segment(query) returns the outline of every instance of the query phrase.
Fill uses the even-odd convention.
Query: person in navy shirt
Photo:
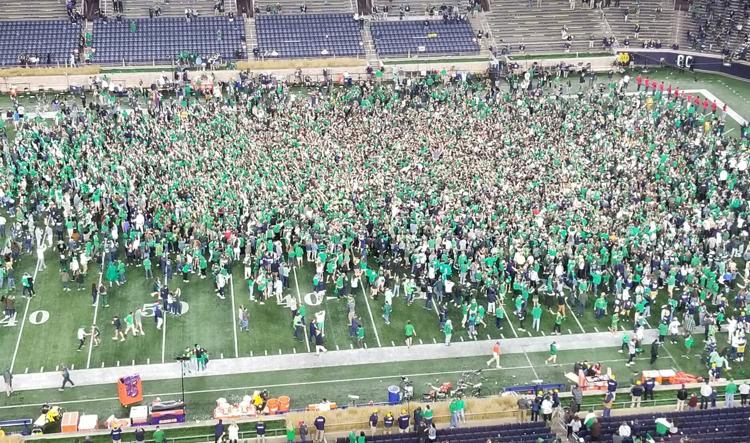
[[[316,417],[314,421],[314,425],[316,429],[316,434],[315,441],[324,441],[325,431],[325,424],[326,420],[324,416],[320,415],[321,416]]]
[[[398,421],[399,433],[405,433],[408,431],[410,423],[410,416],[407,412],[405,408],[401,410],[401,415],[398,417]]]
[[[113,443],[118,443],[121,441],[122,437],[122,431],[119,425],[115,424],[112,428],[110,432],[111,440],[112,438]]]
[[[256,423],[256,427],[257,441],[260,442],[265,442],[266,426],[266,425],[262,418],[260,418]]]

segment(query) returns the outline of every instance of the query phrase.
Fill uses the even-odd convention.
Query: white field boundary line
[[[295,283],[295,287],[297,292],[298,306],[302,306],[304,302],[301,295],[299,288],[297,275],[296,270],[296,266],[292,267]],[[307,332],[303,333],[303,338],[305,342],[308,354],[311,350],[309,340],[306,333]]]
[[[236,314],[237,314],[234,295],[234,282],[233,275],[230,275],[230,291],[232,310],[232,314],[231,312],[233,327],[233,331],[235,358],[239,358],[238,338],[237,325],[237,321]]]
[[[89,369],[90,368],[93,346],[94,339],[93,335],[97,320],[98,313],[98,309],[100,304],[100,296],[98,293],[98,288],[101,287],[104,270],[104,262],[106,254],[105,252],[102,252],[102,256],[98,282],[97,287],[97,295],[94,312],[93,320],[91,330],[91,334],[89,342],[89,346],[87,358],[86,368]]]
[[[364,298],[367,309],[371,322],[378,346],[378,347],[382,347],[381,343],[377,329],[369,302],[367,293],[364,286],[364,282],[360,276],[360,284]]]
[[[165,363],[165,355],[166,337],[167,319],[168,317],[167,312],[162,312],[163,319],[162,330],[162,346],[161,359],[161,363]],[[164,287],[168,287],[168,276],[164,268]]]
[[[30,303],[33,297],[28,297],[26,303],[24,310],[24,315],[22,319],[21,325],[15,346],[10,366],[10,371],[12,374],[19,349],[21,340],[25,325],[28,314]],[[39,271],[39,261],[37,260],[33,277],[33,283],[36,283],[38,271]]]

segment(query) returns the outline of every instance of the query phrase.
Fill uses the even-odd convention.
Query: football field
[[[143,267],[127,266],[126,283],[108,288],[108,306],[92,300],[91,285],[102,283],[101,257],[90,263],[83,284],[70,283],[71,291],[63,291],[57,256],[50,249],[45,256],[46,267],[39,266],[33,254],[25,254],[15,267],[17,288],[13,292],[1,287],[0,292],[16,294],[17,317],[0,319],[0,368],[9,367],[15,375],[53,372],[65,365],[75,370],[148,365],[171,362],[187,348],[197,344],[208,350],[211,361],[238,358],[315,352],[311,343],[294,339],[290,309],[272,299],[263,304],[251,300],[240,263],[235,265],[225,299],[217,298],[212,280],[192,274],[186,283],[178,272],[168,283],[170,289],[181,289],[182,316],[166,314],[163,327],[157,331],[153,313],[155,279],[166,280],[161,270],[155,267],[153,278],[146,278]],[[278,395],[291,395],[297,406],[327,398],[345,403],[349,394],[360,396],[361,401],[385,401],[385,386],[398,383],[400,374],[411,374],[418,392],[430,382],[484,366],[485,357],[452,358],[447,347],[442,357],[427,361],[392,362],[373,365],[344,365],[332,368],[315,368],[208,377],[189,377],[185,386],[200,417],[207,417],[217,391],[236,397],[255,387],[271,387]],[[373,299],[366,280],[353,293],[357,314],[365,330],[364,347],[370,349],[404,347],[404,325],[410,320],[417,331],[415,345],[443,343],[436,306],[426,307],[423,297],[410,306],[404,301],[402,287],[394,301],[390,324],[383,318],[383,298]],[[625,357],[614,348],[568,351],[561,349],[561,367],[544,365],[545,352],[520,353],[504,356],[504,369],[486,372],[488,392],[497,393],[506,385],[531,383],[534,379],[560,383],[577,360],[601,361],[628,382],[637,370],[651,367],[642,358],[634,368],[624,367]],[[319,300],[312,292],[314,265],[307,263],[291,271],[289,285],[283,292],[305,305],[308,315],[325,315],[325,345],[331,351],[357,348],[357,340],[350,336],[346,300],[335,298],[333,283],[328,283],[326,296]],[[21,391],[10,399],[0,396],[0,417],[14,417],[21,411],[34,411],[41,402],[60,402],[120,413],[111,379],[102,381],[102,386],[85,386],[61,393],[49,389]],[[668,70],[650,74],[683,89],[706,90],[727,103],[737,116],[746,117],[750,109],[750,90],[744,82],[714,75],[694,75]],[[508,340],[531,336],[551,343],[554,315],[545,308],[539,330],[532,330],[530,314],[523,330],[513,312],[511,296],[505,300],[506,320],[500,330],[490,315],[479,329],[479,340]],[[611,317],[595,318],[592,295],[584,312],[577,312],[576,306],[567,306],[567,315],[561,329],[562,335],[607,332]],[[665,345],[655,368],[672,368],[704,376],[707,371],[696,355],[683,356],[682,342]],[[128,336],[125,341],[113,340],[113,316],[122,318],[139,307],[144,311],[144,336]],[[147,395],[173,396],[179,392],[179,380],[146,381]],[[471,341],[461,322],[461,311],[451,303],[449,314],[454,326],[453,343]],[[101,345],[95,346],[89,338],[79,351],[76,333],[80,327],[89,331],[94,324],[101,332]],[[36,295],[29,300],[21,298],[20,277],[25,271],[34,276]],[[750,377],[750,363],[735,364],[730,374],[736,379]],[[249,331],[239,331],[238,316],[240,305],[249,309]],[[650,327],[656,327],[658,308],[666,299],[666,292],[660,292],[649,320]],[[620,321],[619,330],[631,330],[632,322]],[[696,340],[696,354],[702,351],[702,339]],[[737,131],[737,121],[727,125],[729,131]]]

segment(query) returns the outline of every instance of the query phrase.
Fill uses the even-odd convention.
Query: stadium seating
[[[39,58],[42,65],[46,64],[48,53],[52,64],[63,64],[69,61],[70,56],[75,50],[79,42],[80,26],[66,20],[36,21],[0,21],[0,66],[19,65],[19,58],[23,55],[31,55]]]
[[[428,26],[425,26],[425,21],[410,20],[412,21],[388,21],[372,22],[371,27],[371,32],[377,53],[381,56],[403,55],[421,53],[428,54],[461,54],[478,53],[479,45],[474,39],[474,34],[470,24],[466,22],[435,20],[427,20]]]
[[[720,52],[726,49],[728,53],[737,53],[748,46],[744,42],[744,36],[747,31],[747,25],[744,19],[744,6],[741,0],[728,0],[724,2],[715,2],[708,0],[695,0],[690,7],[690,12],[684,14],[685,20],[679,31],[680,42],[686,48],[691,48],[708,52]],[[699,26],[703,26],[704,34],[699,43],[687,37],[687,31],[691,31],[695,35],[699,35]],[[744,26],[740,32],[735,28],[739,24]],[[727,34],[725,30],[731,28],[731,33]],[[713,13],[708,13],[710,8]]]
[[[630,41],[630,47],[641,47],[644,40],[661,40],[663,47],[668,48],[678,39],[673,27],[678,13],[672,8],[672,2],[662,2],[662,0],[640,0],[638,9],[635,0],[622,0],[618,9],[612,6],[603,10],[611,30],[621,43],[627,36]],[[635,23],[640,25],[640,34],[638,39],[634,38]],[[624,19],[625,9],[629,10],[628,23]],[[661,7],[661,12],[657,12],[657,7]]]
[[[680,434],[690,436],[690,442],[715,442],[718,438],[722,441],[746,441],[738,437],[746,437],[750,426],[750,410],[746,408],[723,408],[704,410],[660,413],[656,412],[645,414],[599,418],[602,428],[602,437],[600,441],[612,441],[612,436],[616,434],[618,429],[622,422],[626,422],[630,425],[633,435],[646,432],[655,433],[655,418],[664,417],[675,424]],[[586,441],[591,441],[586,435]]]
[[[103,63],[132,63],[165,62],[172,61],[181,51],[188,51],[197,54],[205,59],[218,52],[224,59],[235,59],[235,51],[242,48],[245,38],[244,26],[241,19],[230,20],[225,17],[199,17],[188,22],[185,18],[169,18],[164,17],[151,19],[125,19],[119,22],[110,19],[108,22],[98,21],[94,23],[94,62]],[[135,22],[135,32],[131,28],[131,22]]]
[[[554,434],[541,422],[526,423],[449,429],[439,429],[437,433],[438,441],[459,441],[463,443],[486,443],[487,439],[498,437],[503,442],[526,443],[535,443],[539,437],[546,441],[554,438]],[[367,442],[390,443],[410,443],[419,441],[416,433],[407,433],[403,434],[379,435],[368,437]],[[348,438],[339,438],[336,443],[348,443]]]
[[[358,57],[364,55],[360,25],[350,14],[310,14],[282,15],[260,15],[255,18],[258,48],[264,57],[293,58],[324,57],[344,56],[349,57]]]

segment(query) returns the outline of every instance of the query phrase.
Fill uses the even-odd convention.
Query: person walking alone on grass
[[[62,365],[61,374],[63,378],[62,384],[58,391],[64,391],[65,387],[69,382],[71,386],[71,387],[75,386],[74,382],[71,379],[69,370],[66,365]]]
[[[558,349],[556,342],[557,341],[553,341],[550,345],[549,350],[549,357],[545,360],[545,364],[556,364]]]
[[[5,387],[5,390],[7,397],[10,397],[13,392],[13,387],[12,383],[13,379],[13,376],[9,368],[6,368],[4,372],[3,373],[3,379]]]
[[[497,341],[493,344],[492,351],[492,358],[487,361],[487,366],[490,366],[494,360],[497,369],[501,369],[500,362],[500,356],[501,354],[500,343],[501,342]]]
[[[409,349],[411,347],[413,340],[413,338],[417,336],[414,326],[412,325],[410,320],[407,320],[407,322],[404,329],[405,333],[405,343]]]

